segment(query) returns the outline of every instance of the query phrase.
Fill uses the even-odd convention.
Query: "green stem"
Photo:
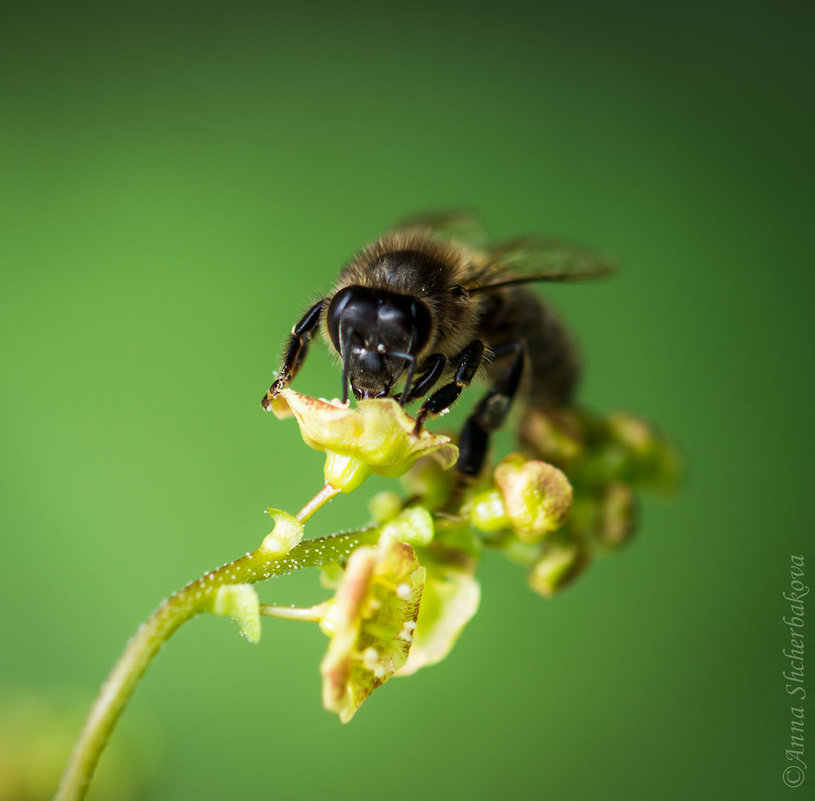
[[[339,494],[341,490],[332,486],[327,482],[322,489],[297,513],[296,518],[300,523],[304,523],[313,516],[314,513]]]
[[[314,606],[305,608],[291,607],[284,607],[275,605],[263,604],[258,605],[260,614],[264,616],[275,617],[283,619],[316,622],[320,622],[323,618],[328,605],[327,603],[323,603]]]
[[[131,640],[103,686],[81,731],[55,797],[55,801],[77,801],[84,798],[100,756],[118,719],[146,669],[165,641],[184,623],[202,612],[207,611],[217,588],[231,584],[254,583],[307,567],[321,566],[345,560],[358,545],[376,542],[377,532],[376,528],[303,541],[286,555],[271,556],[261,548],[235,561],[209,572],[183,588],[161,604],[140,628]]]

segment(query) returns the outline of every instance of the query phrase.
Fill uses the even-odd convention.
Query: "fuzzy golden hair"
[[[486,259],[485,255],[456,242],[436,239],[420,228],[386,234],[368,245],[351,259],[341,272],[337,282],[325,305],[326,310],[337,292],[349,286],[361,286],[420,298],[430,310],[433,326],[430,338],[419,357],[436,352],[452,358],[474,339],[481,306],[481,298],[468,298],[465,288],[469,278],[482,267]]]

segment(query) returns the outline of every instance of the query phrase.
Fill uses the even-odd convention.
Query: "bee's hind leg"
[[[487,454],[490,433],[501,427],[507,416],[516,393],[523,373],[525,358],[525,346],[523,342],[517,341],[494,348],[495,359],[512,354],[512,359],[506,369],[490,390],[481,400],[467,419],[462,430],[459,441],[459,458],[456,466],[458,471],[465,476],[475,477],[480,473]]]
[[[308,310],[293,328],[282,364],[277,377],[262,400],[262,406],[267,410],[271,408],[271,402],[281,390],[288,386],[299,370],[307,354],[309,345],[314,332],[319,325],[322,309],[325,303],[325,299],[321,299]]]

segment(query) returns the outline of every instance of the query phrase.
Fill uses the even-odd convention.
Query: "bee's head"
[[[408,380],[412,378],[416,357],[429,340],[432,326],[430,312],[420,298],[359,286],[349,286],[339,291],[330,302],[326,314],[326,325],[332,344],[343,360],[343,402],[347,399],[348,382],[357,399],[388,396],[394,385],[407,370]]]

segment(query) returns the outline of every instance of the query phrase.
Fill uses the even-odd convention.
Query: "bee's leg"
[[[525,359],[525,345],[521,342],[513,342],[496,348],[494,352],[496,359],[513,353],[512,359],[504,372],[489,391],[481,400],[467,419],[461,433],[459,441],[459,457],[456,470],[467,476],[477,476],[480,472],[487,453],[490,433],[500,428],[506,418],[518,388],[523,371]]]
[[[429,391],[437,382],[443,372],[447,362],[446,357],[442,354],[431,354],[427,359],[428,367],[417,380],[407,395],[405,402],[410,402],[426,395]]]
[[[446,411],[460,395],[464,387],[468,386],[480,366],[485,348],[484,343],[479,340],[475,340],[461,351],[456,358],[457,368],[452,382],[444,385],[431,395],[422,405],[417,416],[414,434],[418,435],[427,417],[431,415],[437,415]]]
[[[310,341],[320,321],[321,313],[325,300],[321,299],[310,308],[293,328],[282,364],[277,377],[262,400],[262,405],[266,410],[270,409],[272,399],[293,380],[300,368],[307,354]]]

